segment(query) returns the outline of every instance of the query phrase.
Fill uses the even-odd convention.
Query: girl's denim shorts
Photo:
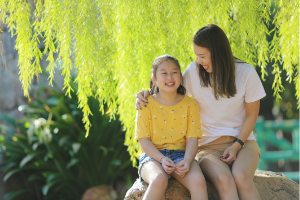
[[[181,150],[171,150],[166,149],[162,150],[159,150],[163,155],[168,157],[169,158],[175,163],[184,159],[185,151]],[[142,153],[141,155],[140,153],[139,166],[138,172],[139,176],[139,180],[142,181],[144,181],[143,180],[140,173],[141,169],[145,163],[149,161],[153,161],[157,162],[157,161],[148,156],[146,153]]]

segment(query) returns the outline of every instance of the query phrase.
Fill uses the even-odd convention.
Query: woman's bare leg
[[[197,162],[194,161],[191,163],[190,170],[184,177],[181,177],[173,171],[172,176],[174,177],[190,191],[191,195],[191,200],[208,200],[207,187],[205,179],[199,166],[197,163]]]
[[[216,154],[210,154],[203,157],[200,163],[200,166],[205,177],[211,181],[218,191],[221,200],[239,200],[239,199],[235,182],[228,165],[219,159],[220,155]]]
[[[243,200],[260,200],[260,197],[253,181],[255,171],[257,167],[259,160],[259,156],[258,152],[251,148],[244,148],[239,151],[237,158],[234,162],[232,168],[232,173],[236,184],[240,199]]]
[[[143,166],[140,173],[144,181],[146,181],[149,185],[144,195],[143,200],[162,200],[163,197],[168,184],[168,180],[169,176],[167,175],[160,164],[154,161],[147,161]]]

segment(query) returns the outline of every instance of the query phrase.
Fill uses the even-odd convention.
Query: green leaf
[[[54,180],[50,182],[43,186],[42,191],[43,195],[46,196],[50,188],[58,182],[60,181],[58,180]]]
[[[44,180],[44,178],[39,172],[35,174],[32,174],[30,177],[29,175],[28,181],[40,180]]]
[[[47,176],[47,182],[51,182],[53,180],[62,176],[60,173],[49,173]]]
[[[79,162],[79,159],[75,158],[70,159],[72,160],[67,164],[67,169],[68,169],[73,166]]]
[[[110,162],[112,165],[119,166],[121,165],[121,161],[119,160],[113,160]]]
[[[16,119],[13,117],[12,116],[0,113],[0,119],[14,127],[16,126]]]
[[[22,159],[19,166],[21,167],[19,168],[21,168],[29,162],[34,158],[37,156],[42,154],[42,152],[38,152],[36,153],[32,153],[28,155]]]
[[[3,176],[3,181],[5,182],[13,175],[18,172],[23,171],[23,169],[19,168],[18,169],[14,169],[5,174],[4,178]]]
[[[11,200],[16,197],[31,190],[32,189],[20,189],[22,190],[18,190],[16,191],[10,192],[4,195],[3,198],[5,200]]]
[[[56,105],[59,103],[59,99],[54,97],[47,99],[46,102],[48,105],[53,105],[51,106]]]

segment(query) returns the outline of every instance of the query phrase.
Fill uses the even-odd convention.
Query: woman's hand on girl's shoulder
[[[145,108],[147,103],[148,103],[147,97],[150,95],[149,91],[145,90],[143,91],[138,92],[136,96],[135,95],[136,101],[136,109],[142,109],[142,106],[145,106]]]

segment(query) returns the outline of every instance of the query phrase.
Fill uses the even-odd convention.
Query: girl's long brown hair
[[[199,69],[199,73],[201,85],[206,87],[211,86],[216,99],[227,97],[226,98],[234,97],[236,93],[235,74],[235,59],[232,53],[231,49],[230,44],[226,35],[221,28],[216,25],[210,24],[199,29],[196,33],[193,39],[193,43],[198,46],[206,48],[211,52],[212,73],[208,73],[202,66],[197,64]]]

